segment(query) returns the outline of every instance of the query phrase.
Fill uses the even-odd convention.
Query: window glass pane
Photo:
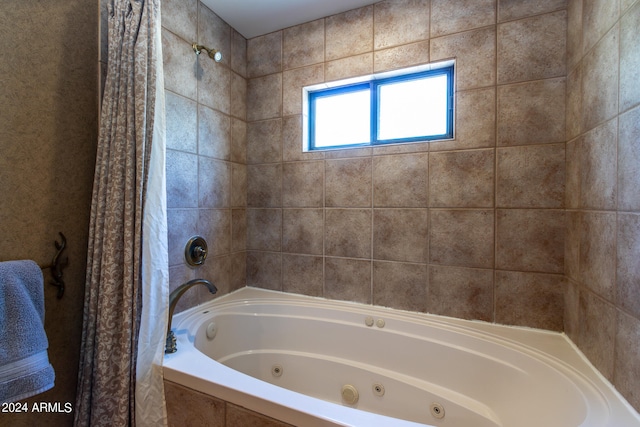
[[[439,75],[406,81],[400,81],[383,84],[379,87],[379,124],[377,140],[386,140],[436,135],[442,135],[447,133],[447,75]]]
[[[371,137],[370,124],[370,90],[359,90],[329,96],[319,97],[315,99],[315,148],[334,146],[368,143]]]

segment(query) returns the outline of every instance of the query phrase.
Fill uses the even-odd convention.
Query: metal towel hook
[[[66,238],[62,232],[58,232],[61,238],[61,242],[55,241],[53,242],[57,250],[50,265],[41,266],[41,269],[51,269],[52,279],[48,284],[58,287],[57,298],[59,299],[63,297],[65,289],[65,284],[63,278],[63,270],[68,264],[68,257],[65,257],[62,261],[61,255],[66,247]]]

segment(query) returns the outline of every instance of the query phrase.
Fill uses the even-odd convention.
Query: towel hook
[[[52,285],[58,287],[57,298],[59,299],[63,297],[65,289],[65,284],[63,278],[63,270],[68,264],[68,257],[65,257],[62,261],[60,257],[66,246],[66,238],[62,232],[59,232],[61,239],[60,243],[56,240],[54,244],[57,250],[52,260],[51,264],[40,267],[43,269],[50,269],[53,279],[50,283]]]

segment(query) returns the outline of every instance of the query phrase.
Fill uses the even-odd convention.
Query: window
[[[336,148],[366,146],[393,143],[453,138],[453,64],[449,62],[443,66],[405,70],[401,75],[397,73],[376,75],[364,81],[337,82],[329,87],[322,85],[305,88],[305,113],[306,119],[304,139],[306,151]]]

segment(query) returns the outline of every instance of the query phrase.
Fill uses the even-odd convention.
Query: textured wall
[[[565,164],[566,4],[564,0],[529,2],[510,0],[457,1],[444,0],[389,0],[248,40],[247,49],[247,285],[474,319],[562,330],[564,303]],[[310,153],[301,152],[302,86],[436,61],[456,57],[456,138],[449,141]]]
[[[171,0],[163,2],[162,40],[164,57],[167,128],[167,186],[170,280],[172,289],[191,279],[204,278],[214,282],[222,294],[245,285],[246,134],[246,40],[209,9],[196,0]],[[189,267],[184,260],[184,248],[189,238],[196,234],[204,236],[208,243],[209,255],[203,266],[196,268]],[[178,305],[179,310],[212,298],[205,288],[201,287],[187,292]],[[224,59],[218,64],[204,54],[197,57],[190,46],[194,42],[220,50]]]
[[[568,7],[567,154],[566,204],[567,208],[566,266],[565,270],[569,285],[567,289],[565,330],[598,369],[614,384],[636,409],[640,410],[640,297],[640,161],[640,12],[640,3],[636,1],[571,0]]]
[[[0,202],[0,260],[19,259],[32,259],[41,264],[48,264],[55,253],[53,242],[59,231],[67,236],[69,265],[63,273],[67,287],[64,297],[58,301],[55,288],[45,283],[45,328],[49,341],[49,356],[56,373],[55,388],[32,398],[27,402],[75,402],[85,276],[88,227],[97,135],[98,2],[71,0],[62,2],[24,1],[7,0],[0,3],[0,50],[4,53],[0,65]],[[15,426],[52,425],[63,426],[72,424],[73,413],[30,413],[24,414],[0,414],[0,424]]]

